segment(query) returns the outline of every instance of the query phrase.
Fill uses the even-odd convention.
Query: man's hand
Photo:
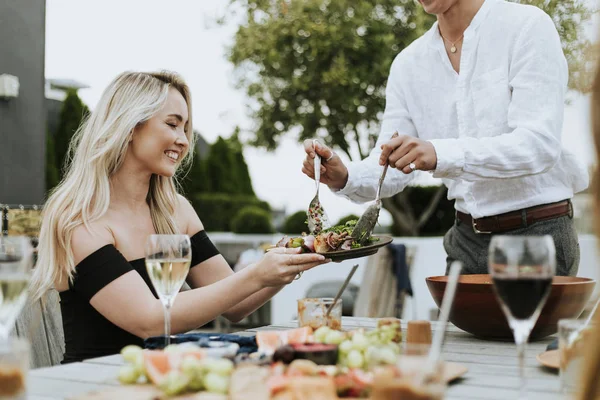
[[[314,180],[314,163],[315,153],[321,156],[321,165],[320,182],[324,183],[332,189],[338,190],[345,187],[348,179],[348,172],[347,168],[338,156],[328,147],[317,141],[314,147],[312,138],[304,141],[305,151],[307,155],[303,163],[302,172]]]
[[[436,169],[437,163],[437,157],[434,146],[430,142],[422,140],[412,136],[402,135],[392,139],[381,146],[382,151],[379,161],[380,165],[385,165],[386,161],[393,168],[400,170],[406,174],[412,173],[415,170],[431,171]]]

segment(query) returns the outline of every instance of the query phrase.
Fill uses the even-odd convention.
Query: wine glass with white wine
[[[33,247],[29,238],[25,236],[0,236],[0,345],[4,345],[8,344],[9,335],[14,326],[15,322],[27,300],[27,293],[33,265]]]
[[[155,290],[163,305],[165,322],[165,346],[170,345],[170,310],[177,294],[180,290],[188,274],[191,261],[191,245],[189,235],[150,235],[147,241],[145,262],[148,274]]]

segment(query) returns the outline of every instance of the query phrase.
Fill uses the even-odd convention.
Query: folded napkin
[[[239,344],[238,354],[255,352],[258,348],[256,343],[255,336],[244,336],[229,334],[197,333],[190,333],[186,334],[171,335],[171,344],[179,344],[187,342],[198,342],[198,345],[202,347],[207,347],[209,341],[219,341]],[[148,349],[160,349],[164,348],[165,340],[165,336],[154,336],[144,340],[144,347]]]

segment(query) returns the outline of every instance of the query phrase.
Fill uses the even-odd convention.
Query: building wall
[[[45,188],[45,149],[46,111],[44,94],[45,30],[45,0],[0,0],[0,66],[0,74],[10,74],[18,77],[20,82],[19,97],[8,100],[0,100],[0,203],[17,204],[39,204],[43,201]]]

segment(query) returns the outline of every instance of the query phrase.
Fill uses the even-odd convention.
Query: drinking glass
[[[190,240],[188,235],[150,235],[147,241],[145,262],[148,274],[155,290],[163,305],[165,322],[165,346],[170,345],[170,311],[176,296],[180,290],[182,285],[188,274],[191,261],[191,247]]]
[[[580,377],[584,371],[585,365],[586,352],[589,352],[589,344],[596,338],[597,325],[592,321],[588,326],[585,319],[561,319],[558,323],[558,329],[559,343],[558,347],[559,353],[559,366],[561,391],[565,394],[575,392],[580,388]]]
[[[8,346],[0,346],[0,400],[27,400],[27,376],[29,371],[30,349],[29,343],[25,338],[12,337]]]
[[[26,302],[27,298],[27,291],[32,271],[33,249],[29,238],[24,236],[0,236],[0,345],[6,345],[11,331],[18,316]]]
[[[310,326],[314,331],[323,326],[327,326],[332,329],[338,330],[342,330],[342,300],[340,297],[334,306],[333,304],[334,298],[306,298],[298,300],[298,327]],[[331,310],[327,316],[327,313],[331,307]]]
[[[493,282],[493,286],[496,296],[512,330],[518,353],[520,382],[519,393],[519,399],[526,398],[526,381],[524,365],[526,345],[530,334],[549,295],[556,266],[555,247],[551,236],[505,236],[499,235],[492,238],[489,248],[489,271]]]
[[[368,360],[369,370],[375,375],[371,395],[372,400],[381,400],[393,398],[428,400],[439,400],[443,399],[447,387],[443,360],[440,358],[430,365],[428,358],[431,346],[427,344],[406,343],[396,357],[395,361],[390,369],[390,361],[394,361],[392,354],[376,360],[377,356]],[[390,351],[385,346],[373,348],[381,355]]]

